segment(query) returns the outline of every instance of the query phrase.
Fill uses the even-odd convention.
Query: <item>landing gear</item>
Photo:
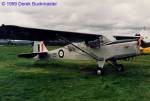
[[[124,70],[124,66],[122,64],[118,64],[116,60],[114,59],[112,62],[112,64],[116,67],[116,71],[121,72],[125,71]]]
[[[99,66],[96,70],[96,75],[103,75],[104,73],[104,69],[103,68],[99,68]]]
[[[104,75],[104,67],[103,69],[105,62],[105,60],[101,61],[96,62],[98,63],[98,67],[96,69],[96,75]]]
[[[95,71],[96,75],[104,75],[104,67],[103,69],[105,62],[106,61],[104,60],[96,62],[98,63],[98,66]],[[116,71],[121,72],[125,71],[124,70],[124,66],[122,64],[118,64],[116,60],[117,59],[114,59],[109,62],[107,60],[106,62],[111,63],[111,66],[112,64],[115,68],[116,66]]]
[[[116,67],[116,71],[120,72],[124,72],[124,66],[121,64],[117,64]]]

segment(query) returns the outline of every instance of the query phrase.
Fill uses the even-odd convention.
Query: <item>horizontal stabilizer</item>
[[[24,53],[18,54],[18,57],[25,58],[33,58],[38,55],[40,59],[41,58],[45,58],[49,55],[48,54],[47,52],[42,52],[40,53]]]

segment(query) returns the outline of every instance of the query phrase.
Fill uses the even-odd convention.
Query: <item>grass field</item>
[[[106,73],[103,77],[94,75],[92,72],[96,65],[94,61],[51,61],[45,65],[45,63],[35,64],[33,59],[29,59],[31,60],[17,58],[16,54],[23,52],[29,52],[32,48],[29,46],[4,46],[0,48],[0,101],[150,101],[150,55],[140,56],[134,60],[130,61],[118,61],[125,66],[125,72],[121,73],[117,73],[114,68],[108,65],[106,67]],[[57,47],[49,47],[50,50]]]

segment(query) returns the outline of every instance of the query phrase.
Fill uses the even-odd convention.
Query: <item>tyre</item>
[[[96,75],[104,75],[104,69],[102,68],[97,68],[96,71]]]
[[[123,72],[124,70],[124,66],[122,64],[118,64],[116,67],[118,68],[115,69],[119,72]]]

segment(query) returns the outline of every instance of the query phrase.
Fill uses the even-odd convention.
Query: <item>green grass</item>
[[[5,46],[0,48],[0,101],[150,101],[150,55],[139,56],[135,59],[131,61],[118,61],[125,66],[125,72],[121,73],[117,73],[114,68],[108,65],[106,67],[106,73],[103,77],[94,75],[92,72],[96,65],[95,61],[51,61],[46,64],[43,62],[39,64],[35,64],[33,59],[21,59],[16,56],[19,53],[25,52],[29,52],[32,50],[30,46]],[[49,47],[49,49],[58,48],[56,47]]]

